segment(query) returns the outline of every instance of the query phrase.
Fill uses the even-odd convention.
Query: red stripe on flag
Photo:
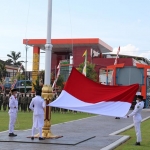
[[[87,78],[82,74],[79,72],[74,68],[73,68],[71,73],[66,84],[64,88],[64,90],[73,96],[82,101],[90,103],[96,103],[104,101],[119,101],[132,103],[132,102],[137,91],[139,87],[139,84],[135,84],[128,86],[113,86],[103,85],[95,82]]]

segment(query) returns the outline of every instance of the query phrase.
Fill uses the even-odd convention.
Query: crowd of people
[[[25,112],[29,111],[30,113],[31,109],[29,107],[31,101],[34,96],[35,98],[35,94],[27,94],[17,93],[18,105],[18,110],[21,111]],[[5,94],[0,92],[0,112],[1,110],[5,111],[9,109],[9,99],[11,96],[11,94]]]

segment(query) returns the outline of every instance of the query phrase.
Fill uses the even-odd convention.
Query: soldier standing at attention
[[[28,99],[27,94],[25,94],[24,101],[24,111],[26,112],[27,111],[27,107]]]
[[[29,107],[32,100],[31,94],[29,94],[28,101],[28,110],[30,113],[31,109]]]
[[[1,109],[3,101],[3,95],[1,94],[1,90],[0,92],[0,112],[1,110]]]
[[[21,110],[21,100],[22,96],[23,95],[19,94],[18,101],[18,110]]]
[[[3,96],[3,110],[6,111],[7,107],[8,100],[8,96],[7,98],[5,93]]]

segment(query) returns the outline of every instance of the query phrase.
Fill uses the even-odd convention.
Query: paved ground
[[[61,124],[55,125],[51,127],[51,131],[56,135],[63,135],[63,137],[58,139],[47,139],[43,141],[38,141],[40,140],[36,139],[32,142],[30,138],[26,138],[31,135],[31,130],[21,131],[15,131],[19,135],[16,137],[8,137],[8,132],[1,132],[0,135],[0,150],[42,150],[40,149],[49,150],[98,150],[102,149],[102,148],[106,150],[109,149],[109,150],[114,148],[108,148],[107,146],[117,141],[123,137],[124,136],[118,135],[109,135],[128,126],[132,124],[133,123],[132,118],[126,119],[121,119],[117,120],[113,117],[103,116],[93,116],[95,117],[90,117],[88,118]],[[143,110],[142,114],[143,118],[143,119],[149,117],[150,111],[150,110]]]

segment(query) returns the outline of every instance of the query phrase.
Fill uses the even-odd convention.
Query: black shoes
[[[140,146],[140,142],[136,142],[135,145]]]
[[[39,137],[39,140],[45,140],[45,138]],[[34,140],[34,137],[31,137],[31,140]]]
[[[9,135],[7,136],[13,137],[17,136],[17,135],[13,133],[9,133]]]
[[[115,119],[120,119],[120,117],[116,117]]]
[[[45,138],[39,137],[39,140],[45,140]]]

